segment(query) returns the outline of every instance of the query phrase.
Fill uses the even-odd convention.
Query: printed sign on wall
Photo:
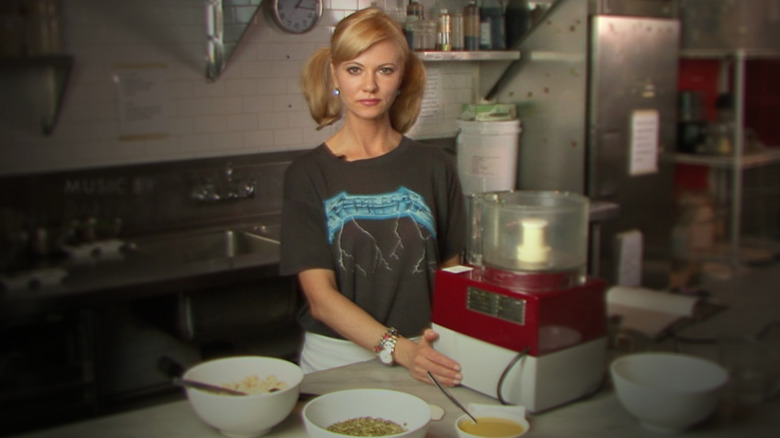
[[[117,66],[112,78],[117,90],[117,103],[119,130],[119,139],[124,140],[132,140],[162,137],[168,135],[168,105],[167,84],[168,70],[165,64],[142,64],[140,65],[125,65]]]

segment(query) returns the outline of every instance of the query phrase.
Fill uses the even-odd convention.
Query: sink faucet
[[[244,179],[236,179],[234,176],[234,169],[232,163],[228,162],[225,167],[222,174],[223,177],[220,184],[216,184],[209,178],[205,178],[202,183],[195,185],[192,190],[190,196],[194,201],[210,202],[214,202],[233,199],[239,199],[254,198],[256,185],[256,181],[254,178]]]
[[[190,195],[191,199],[198,201],[211,202],[219,201],[221,198],[217,191],[216,186],[210,178],[205,178],[202,183],[195,185],[192,190]]]
[[[253,178],[249,180],[237,183],[231,185],[229,190],[227,194],[230,199],[250,198],[254,198],[256,182]]]
[[[225,167],[224,172],[224,178],[228,185],[232,184],[233,178],[233,173],[234,171],[233,166],[231,162],[228,162]]]

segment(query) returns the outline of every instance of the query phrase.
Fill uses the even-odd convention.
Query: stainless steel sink
[[[270,237],[267,228],[252,228],[251,230],[243,229],[227,229],[203,231],[157,236],[153,238],[141,239],[134,241],[131,246],[130,256],[147,257],[167,263],[189,263],[223,259],[228,259],[259,254],[278,254],[279,248],[279,241]]]

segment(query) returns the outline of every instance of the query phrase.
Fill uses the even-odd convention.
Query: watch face
[[[272,5],[273,16],[275,21],[284,31],[292,33],[304,33],[310,30],[315,26],[322,14],[322,0],[273,0]]]
[[[384,364],[392,364],[393,362],[392,350],[386,349],[384,349],[379,353],[379,357],[380,361]]]

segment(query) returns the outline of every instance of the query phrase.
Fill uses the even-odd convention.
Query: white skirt
[[[309,373],[366,361],[374,359],[375,357],[374,353],[365,349],[350,341],[330,337],[317,334],[310,332],[306,332],[300,357],[300,366],[305,374]]]

